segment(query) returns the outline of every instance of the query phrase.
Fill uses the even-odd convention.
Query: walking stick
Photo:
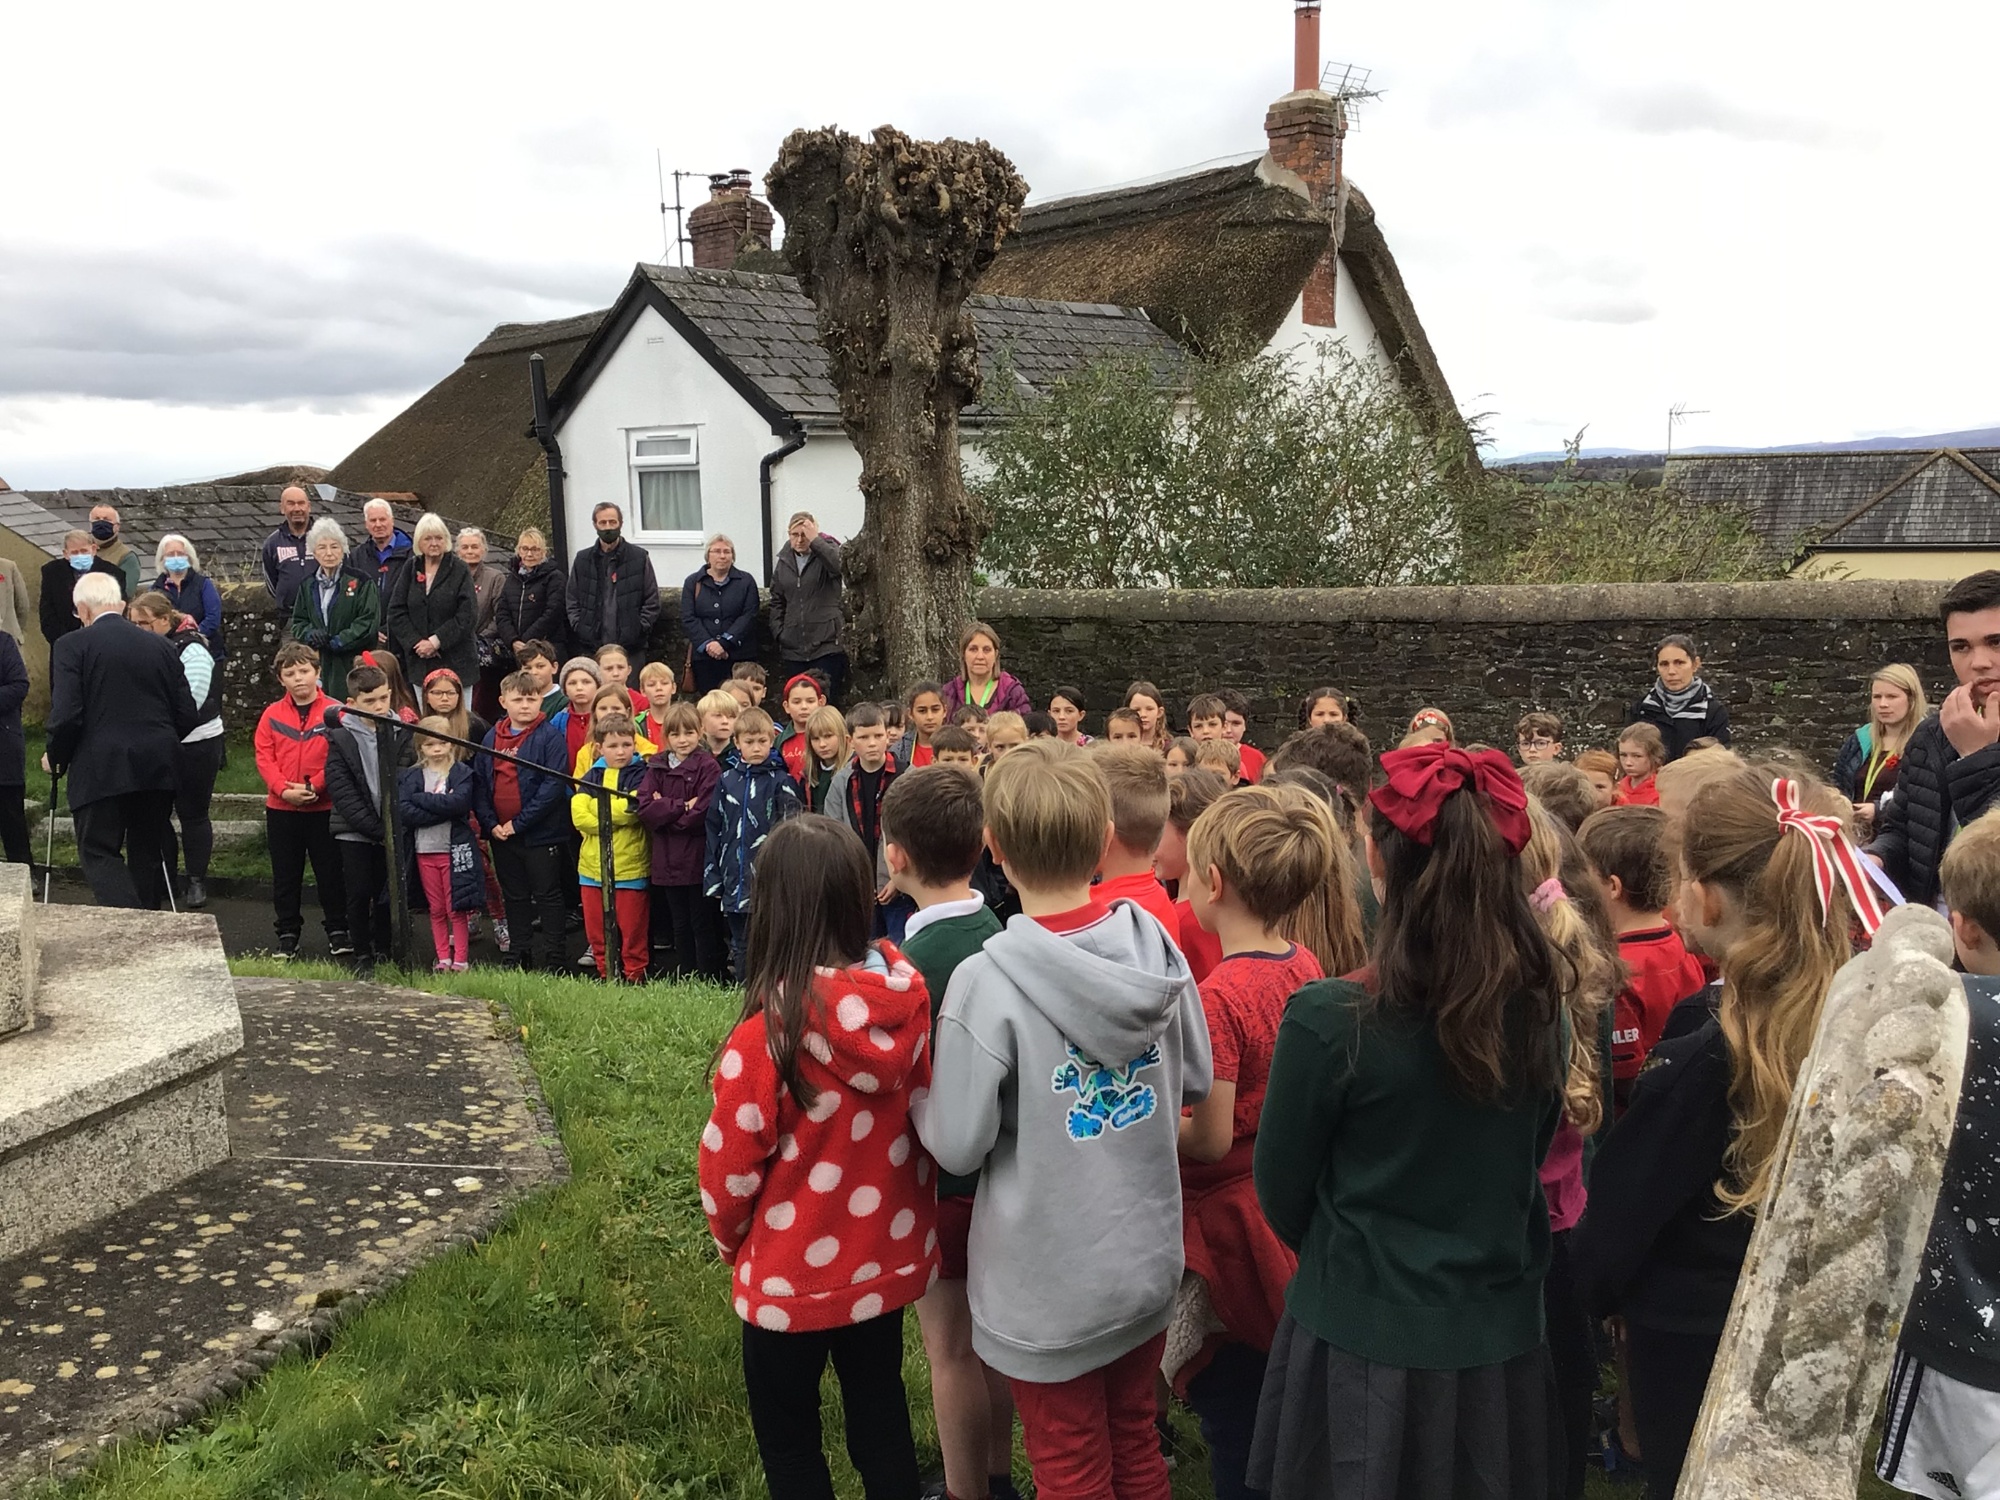
[[[59,799],[59,791],[62,777],[59,771],[51,772],[52,777],[50,798],[45,813],[45,819],[47,836],[45,852],[43,898],[42,902],[45,906],[50,903],[52,876],[53,843],[55,812]]]

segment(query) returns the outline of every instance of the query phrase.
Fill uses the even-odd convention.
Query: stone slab
[[[264,821],[259,817],[255,819],[217,818],[210,824],[216,847],[243,845],[265,838],[268,830]],[[54,834],[57,839],[75,840],[73,820],[67,815],[59,815],[54,821]]]
[[[164,1432],[241,1386],[290,1348],[320,1345],[338,1322],[427,1259],[490,1230],[525,1194],[568,1175],[566,1163],[524,1057],[483,1002],[352,983],[239,979],[244,1049],[215,1070],[228,1102],[231,1155],[167,1191],[0,1264],[0,1487],[80,1463],[112,1435]]]
[[[40,950],[35,1024],[0,1046],[0,1255],[8,1255],[154,1193],[221,1156],[226,1148],[216,1073],[243,1042],[240,1014],[215,923],[205,916],[53,906],[36,913]]]
[[[33,873],[28,865],[7,864],[0,867],[0,1036],[23,1029],[33,1020],[37,954]]]

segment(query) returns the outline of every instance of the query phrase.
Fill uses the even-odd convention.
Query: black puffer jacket
[[[1914,731],[1901,760],[1895,796],[1882,811],[1878,834],[1867,848],[1880,859],[1885,871],[1911,903],[1933,907],[1939,894],[1938,867],[1954,829],[1969,823],[2000,801],[2000,745],[1993,745],[1961,758],[1944,735],[1938,715],[1934,712]]]
[[[563,657],[567,632],[565,576],[557,564],[547,559],[523,574],[516,562],[510,562],[494,621],[494,634],[505,652],[511,652],[514,641],[543,640],[556,646],[558,661]]]
[[[643,661],[643,649],[660,608],[659,589],[647,550],[623,539],[609,554],[596,542],[576,554],[569,578],[566,613],[574,647],[581,653],[594,653],[599,647],[614,641],[625,648],[635,663]],[[606,590],[612,592],[613,629],[607,632],[603,621]]]

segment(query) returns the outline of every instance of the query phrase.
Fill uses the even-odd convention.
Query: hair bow
[[[1368,794],[1370,803],[1404,834],[1426,847],[1432,844],[1436,819],[1445,800],[1468,785],[1483,799],[1490,820],[1511,853],[1517,856],[1529,841],[1531,828],[1527,810],[1527,795],[1519,776],[1507,757],[1493,749],[1470,752],[1447,744],[1435,743],[1385,753],[1380,759],[1388,781]]]
[[[1885,916],[1873,884],[1862,865],[1862,856],[1847,836],[1838,817],[1807,812],[1801,807],[1797,783],[1782,777],[1772,782],[1772,798],[1777,808],[1780,833],[1796,831],[1808,837],[1813,853],[1814,881],[1823,920],[1828,916],[1835,879],[1843,886],[1864,932],[1872,938]]]

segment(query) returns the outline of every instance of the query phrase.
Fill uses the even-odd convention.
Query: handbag
[[[678,690],[683,694],[693,694],[696,685],[692,668],[693,660],[693,648],[691,640],[685,648]],[[698,604],[701,592],[701,584],[698,580],[695,586],[696,600]]]

